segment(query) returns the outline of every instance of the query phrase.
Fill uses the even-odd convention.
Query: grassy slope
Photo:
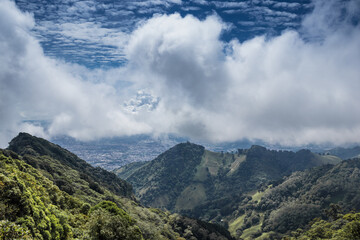
[[[129,164],[128,164],[120,168],[113,170],[114,173],[122,179],[126,179],[130,176],[140,168],[148,164],[150,162],[134,162]]]
[[[357,187],[360,183],[360,159],[354,159],[341,162],[335,166],[327,165],[323,166],[301,172],[294,173],[290,176],[285,178],[283,182],[278,185],[269,187],[263,192],[258,192],[251,196],[251,200],[242,202],[232,216],[230,222],[229,229],[233,236],[238,236],[245,239],[262,239],[272,234],[275,238],[280,238],[282,233],[287,233],[300,227],[304,227],[315,217],[327,217],[322,213],[329,207],[331,203],[337,203],[346,213],[352,209],[360,210],[360,189]],[[249,224],[256,214],[263,215],[260,219],[259,223]],[[257,233],[253,230],[259,230],[259,225],[261,232]]]
[[[127,179],[134,185],[135,191],[140,200],[149,206],[164,207],[170,210],[222,224],[229,225],[230,232],[235,236],[239,229],[243,238],[250,239],[259,233],[263,222],[266,218],[261,210],[252,212],[247,218],[254,219],[260,218],[258,223],[249,224],[241,208],[245,205],[257,205],[266,192],[258,190],[265,184],[282,181],[282,177],[290,174],[294,171],[322,165],[328,163],[337,163],[341,161],[339,158],[327,155],[323,156],[312,153],[306,150],[302,150],[296,153],[284,151],[271,151],[261,147],[255,146],[247,150],[243,150],[238,154],[218,153],[205,150],[201,156],[190,154],[191,158],[195,156],[196,161],[190,158],[173,159],[175,153],[184,156],[184,151],[192,151],[200,146],[188,143],[187,145],[179,145],[164,153],[159,158],[142,165],[134,165],[122,168],[120,176],[124,176],[127,168],[131,173]],[[177,161],[189,162],[188,168],[180,168],[185,179],[174,181],[172,172],[173,168],[180,169],[171,164]],[[167,189],[163,193],[159,189]],[[177,185],[181,181],[181,188]]]

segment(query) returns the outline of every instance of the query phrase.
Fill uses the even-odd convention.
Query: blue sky
[[[313,5],[310,0],[292,1],[210,1],[183,1],[179,0],[167,1],[154,0],[146,1],[96,1],[92,0],[80,1],[69,0],[59,1],[16,0],[16,4],[21,10],[33,13],[37,25],[33,30],[38,36],[46,55],[63,59],[70,62],[82,64],[90,68],[115,67],[123,65],[127,60],[121,48],[126,44],[126,36],[145,21],[156,15],[179,13],[182,17],[190,14],[200,19],[204,19],[210,15],[217,15],[224,23],[228,25],[228,29],[224,30],[220,37],[223,41],[228,41],[234,38],[243,41],[250,39],[255,36],[264,34],[270,37],[281,34],[285,29],[299,29],[304,14],[311,12]]]
[[[0,0],[0,145],[4,147],[19,131],[25,131],[49,139],[54,136],[65,135],[84,141],[109,137],[142,134],[157,136],[171,134],[208,142],[234,141],[244,139],[257,139],[268,143],[295,146],[307,144],[328,144],[342,145],[360,143],[360,28],[359,24],[360,4],[359,0],[326,0],[286,1],[257,0],[237,1],[174,0],[124,1],[65,0],[57,1]]]

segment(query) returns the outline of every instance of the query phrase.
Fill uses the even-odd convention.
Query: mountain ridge
[[[96,178],[96,173],[100,169],[91,167],[71,153],[43,139],[38,138],[21,132],[10,145],[9,149],[0,151],[0,239],[82,239],[133,240],[137,239],[162,240],[199,239],[220,240],[233,239],[228,231],[220,226],[189,218],[176,214],[172,214],[153,208],[146,208],[136,202],[132,195],[125,195],[120,191],[114,192],[106,186],[107,179]],[[79,172],[79,166],[85,166],[85,172]],[[115,175],[108,173],[108,175],[114,177],[115,183],[119,181]],[[13,152],[10,148],[20,153]],[[99,171],[106,174],[105,170]]]
[[[144,163],[137,163],[120,169],[116,171],[119,176],[124,177],[132,183],[135,191],[141,187],[145,188],[151,184],[162,184],[161,182],[157,182],[157,178],[161,181],[167,179],[167,184],[172,185],[172,181],[178,181],[183,185],[191,180],[195,183],[204,182],[208,180],[210,185],[220,181],[242,182],[246,185],[240,187],[245,191],[250,191],[255,189],[266,181],[261,179],[270,180],[281,179],[277,176],[284,176],[298,170],[303,170],[310,167],[321,165],[328,162],[333,163],[338,163],[340,159],[330,156],[321,156],[313,153],[308,150],[299,150],[298,152],[269,150],[261,146],[255,145],[248,149],[239,149],[237,154],[225,153],[218,153],[205,150],[202,146],[194,144],[188,142],[177,145],[160,155],[152,161]],[[170,176],[174,177],[174,174],[185,174],[180,171],[188,171],[187,176],[177,180],[166,177]],[[142,190],[138,196],[141,200],[146,191]],[[191,164],[185,169],[179,169],[179,167],[184,167],[184,163]],[[189,156],[184,157],[184,151],[190,151]],[[149,204],[152,200],[149,201],[145,200],[144,203]],[[124,171],[126,167],[126,175],[122,175]],[[174,163],[181,164],[175,167]],[[149,176],[152,172],[155,176]],[[177,195],[181,191],[178,188]],[[163,207],[161,204],[156,207]],[[171,205],[170,209],[175,207]],[[198,149],[201,151],[194,151]]]
[[[44,139],[36,137],[26,133],[19,133],[9,144],[8,149],[13,151],[20,155],[23,155],[26,162],[36,168],[39,168],[51,173],[53,172],[52,176],[59,175],[59,180],[61,177],[62,166],[58,171],[55,166],[51,166],[45,156],[50,156],[53,160],[52,162],[58,161],[59,165],[64,165],[78,172],[84,176],[87,175],[85,180],[91,184],[92,188],[98,191],[102,191],[99,184],[113,192],[122,196],[133,198],[132,187],[128,182],[116,177],[116,175],[101,168],[95,168],[93,167],[85,161],[79,158],[74,154],[63,148]],[[73,184],[69,181],[66,184],[70,186]],[[37,157],[36,161],[34,161],[34,157]],[[56,183],[56,179],[54,179],[55,185]],[[43,162],[38,160],[43,159]],[[56,185],[62,184],[60,182]]]
[[[144,205],[162,208],[204,220],[218,223],[230,229],[228,224],[232,224],[232,232],[235,236],[237,227],[232,220],[237,219],[233,214],[238,208],[240,203],[245,205],[252,199],[261,199],[262,193],[271,183],[275,184],[284,181],[283,178],[296,172],[305,170],[313,167],[328,166],[341,162],[339,158],[333,156],[316,154],[304,149],[296,152],[269,150],[261,146],[255,145],[248,149],[238,149],[237,153],[220,153],[212,152],[202,148],[202,146],[190,143],[184,143],[175,146],[151,161],[142,163],[131,164],[117,170],[117,174],[133,184],[135,194]],[[190,151],[197,148],[204,149],[196,154],[189,154],[193,159],[178,157],[177,161],[182,161],[185,165],[189,160],[189,170],[184,169],[181,175],[186,177],[173,176],[178,172],[168,168],[177,168],[169,163],[174,163],[173,155],[182,156],[182,152],[186,149]],[[262,222],[267,218],[262,214],[257,221]]]

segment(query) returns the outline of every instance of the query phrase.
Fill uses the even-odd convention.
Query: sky
[[[360,143],[360,0],[293,0],[289,1],[255,0],[233,1],[179,0],[143,0],[139,1],[91,0],[16,0],[0,0],[0,147],[6,147],[8,142],[21,131],[47,138],[64,135],[85,141],[109,137],[145,134],[156,136],[171,134],[198,140],[216,143],[247,139],[292,146],[311,144],[324,144],[343,145]]]

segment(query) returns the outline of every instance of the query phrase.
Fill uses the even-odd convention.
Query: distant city
[[[160,154],[179,143],[188,141],[188,139],[174,136],[170,136],[154,138],[147,135],[135,135],[137,136],[108,138],[94,141],[83,142],[67,136],[57,137],[51,139],[51,141],[74,153],[92,165],[101,167],[108,170],[112,170],[132,162],[147,161],[154,159]],[[271,149],[277,149],[297,151],[302,148],[306,148],[311,150],[314,152],[322,152],[327,149],[331,149],[331,146],[313,146],[313,145],[298,147],[286,147],[278,145],[270,145],[260,141],[241,140],[234,142],[217,144],[213,144],[201,142],[194,142],[204,146],[206,149],[218,152],[235,152],[240,148],[248,148],[255,144],[264,146]]]
[[[108,138],[96,141],[82,142],[66,136],[53,138],[51,141],[61,146],[74,153],[94,166],[99,166],[108,170],[112,170],[132,162],[152,160],[160,154],[181,141],[180,139],[154,139],[145,135],[137,135],[139,136]]]

